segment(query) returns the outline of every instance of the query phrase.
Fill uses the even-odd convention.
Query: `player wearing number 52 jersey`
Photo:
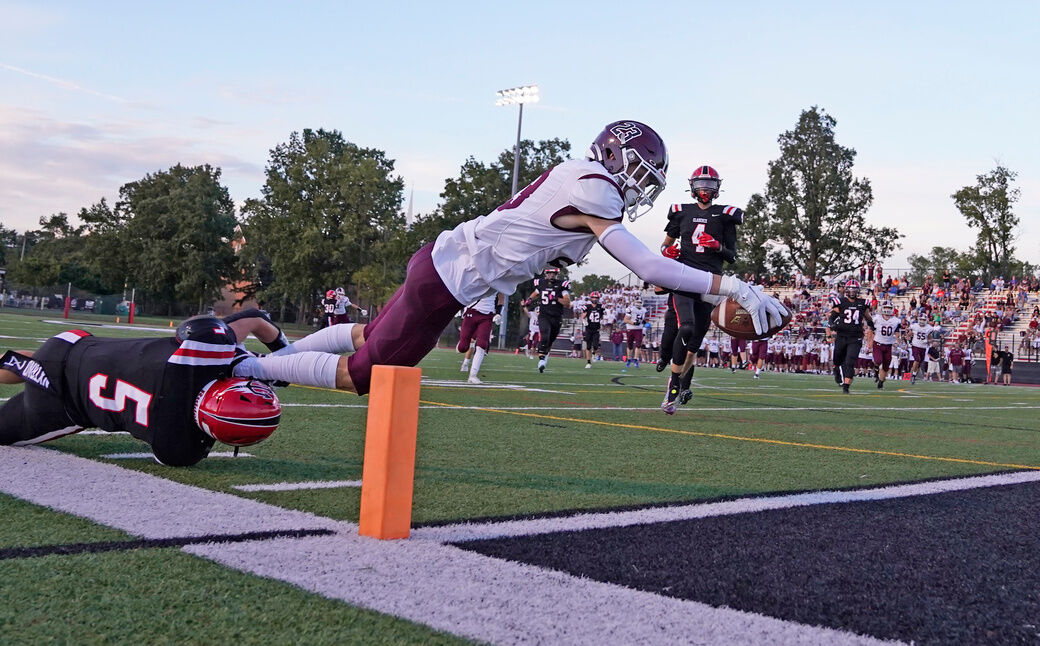
[[[856,361],[862,347],[864,332],[864,324],[872,325],[873,321],[864,299],[860,298],[860,283],[853,279],[845,284],[843,295],[837,299],[829,317],[829,327],[836,336],[833,357],[835,377],[836,382],[841,385],[844,393],[848,395],[855,371]]]
[[[874,331],[873,350],[873,360],[878,369],[877,382],[877,388],[882,390],[893,356],[893,347],[898,341],[897,333],[902,329],[902,319],[894,315],[894,305],[889,301],[884,301],[881,305],[879,317],[873,319],[871,327]]]

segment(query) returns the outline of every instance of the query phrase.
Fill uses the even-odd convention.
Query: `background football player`
[[[873,359],[878,369],[877,380],[877,389],[883,389],[893,358],[893,349],[898,340],[898,334],[902,328],[902,319],[895,315],[895,310],[893,304],[886,300],[880,306],[880,316],[874,318],[871,328],[874,332]]]
[[[627,346],[626,367],[633,363],[638,368],[640,364],[640,349],[642,345],[644,333],[644,323],[647,315],[647,311],[640,298],[635,298],[625,310],[624,321],[626,328],[626,340]]]
[[[940,332],[941,328],[933,326],[926,315],[920,314],[916,321],[909,326],[909,330],[911,335],[911,350],[913,362],[911,369],[911,384],[916,383],[918,372],[922,365],[925,361],[931,335],[935,332]]]
[[[736,261],[737,227],[743,220],[743,211],[737,207],[714,204],[721,186],[721,178],[713,167],[705,165],[697,168],[689,179],[690,191],[695,200],[693,204],[673,204],[669,211],[665,237],[661,246],[662,254],[687,266],[714,273],[721,273],[724,262]],[[670,377],[662,409],[666,414],[674,414],[677,400],[683,405],[693,396],[689,389],[693,374],[693,367],[685,368],[687,349],[699,348],[711,324],[711,313],[718,301],[712,298],[673,294],[672,304],[679,324],[679,329],[672,350]]]
[[[526,301],[539,303],[538,325],[540,334],[540,339],[538,349],[538,372],[544,372],[547,366],[547,360],[551,352],[553,345],[559,334],[562,323],[563,309],[570,306],[569,280],[561,280],[559,276],[560,270],[554,267],[544,269],[541,278],[535,279],[534,284],[535,288]]]
[[[856,367],[856,362],[863,344],[864,324],[871,324],[872,320],[865,301],[860,296],[860,283],[854,279],[850,279],[844,286],[844,292],[833,306],[829,319],[829,328],[835,336],[833,355],[835,381],[842,386],[843,393],[849,394]]]
[[[584,335],[585,345],[586,368],[591,369],[592,357],[596,356],[597,360],[601,360],[600,352],[601,338],[601,326],[605,311],[603,306],[600,302],[600,295],[599,291],[593,291],[589,296],[589,302],[582,311],[582,317],[585,323],[585,331]]]
[[[469,372],[468,379],[469,383],[476,384],[482,383],[478,375],[480,369],[490,345],[492,327],[501,320],[500,315],[496,313],[502,302],[501,295],[491,294],[478,301],[463,312],[459,343],[456,351],[466,354],[459,371]]]

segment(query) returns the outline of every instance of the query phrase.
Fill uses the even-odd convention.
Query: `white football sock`
[[[478,346],[476,346],[474,353],[472,363],[469,373],[470,377],[476,377],[486,353],[484,349]]]
[[[353,323],[333,325],[313,333],[273,353],[268,356],[281,356],[294,354],[300,352],[324,352],[337,354],[355,351],[352,335]]]
[[[305,385],[329,388],[335,388],[338,363],[341,357],[335,354],[320,352],[299,352],[286,356],[269,355],[264,357],[250,357],[238,363],[234,369],[234,375],[240,377],[251,377],[263,380],[283,381]]]

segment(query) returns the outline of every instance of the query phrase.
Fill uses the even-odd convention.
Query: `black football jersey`
[[[589,304],[585,310],[586,328],[594,331],[600,328],[605,312],[602,304]]]
[[[235,355],[235,345],[230,340],[225,344],[186,340],[180,344],[175,338],[143,339],[123,339],[86,336],[75,343],[68,353],[65,369],[68,392],[67,410],[77,424],[109,431],[128,431],[132,436],[150,443],[153,437],[197,429],[194,419],[194,406],[197,395],[209,381],[232,376],[231,362]]]
[[[568,280],[561,281],[556,279],[536,278],[534,282],[534,287],[539,293],[538,297],[540,304],[540,316],[546,316],[558,318],[562,318],[563,306],[559,301],[569,289],[570,281]]]
[[[680,253],[678,260],[686,265],[715,273],[722,273],[723,261],[733,263],[736,259],[736,248],[737,240],[736,227],[743,222],[743,210],[733,206],[713,204],[708,209],[702,209],[696,204],[674,204],[669,208],[668,221],[665,230],[666,236],[680,241]],[[711,250],[697,244],[697,239],[703,233],[707,233],[721,243],[720,250]]]
[[[852,299],[842,296],[830,316],[830,325],[835,332],[844,336],[862,337],[864,333],[863,324],[866,317],[867,305],[864,299]]]
[[[333,298],[323,298],[322,303],[323,309],[325,314],[330,316],[334,314],[336,308],[337,300],[334,296]]]

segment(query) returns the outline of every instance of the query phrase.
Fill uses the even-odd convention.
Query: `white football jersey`
[[[625,311],[625,316],[629,318],[631,322],[627,324],[627,329],[633,330],[642,328],[643,323],[647,315],[647,310],[643,307],[639,307],[629,306]]]
[[[720,347],[718,340],[714,339],[711,339],[708,344],[708,352],[718,354]]]
[[[479,300],[470,307],[483,314],[489,314],[495,311],[495,303],[497,295],[493,293]]]
[[[934,331],[940,329],[929,324],[921,325],[916,322],[910,325],[910,330],[912,334],[911,346],[919,348],[928,348],[930,344],[929,341],[929,335]]]
[[[600,163],[583,160],[568,160],[549,170],[503,205],[488,215],[475,218],[439,235],[432,250],[433,264],[446,287],[459,302],[471,303],[494,291],[512,295],[517,286],[549,266],[564,266],[582,260],[596,243],[597,237],[589,230],[564,230],[553,225],[558,216],[580,213],[620,222],[623,217],[623,201],[620,188]]]
[[[902,320],[900,317],[888,317],[880,316],[874,319],[875,329],[874,342],[886,345],[894,345],[897,341],[896,332],[901,328]]]

